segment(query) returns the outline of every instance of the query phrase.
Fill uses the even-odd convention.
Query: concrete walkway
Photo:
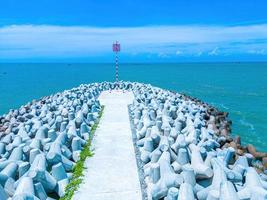
[[[79,189],[75,194],[73,198],[75,200],[142,200],[141,190],[136,163],[136,161],[132,139],[132,134],[131,132],[127,105],[133,102],[133,94],[130,92],[114,91],[110,92],[106,91],[101,93],[100,98],[101,105],[105,105],[104,112],[98,128],[97,129],[93,140],[94,156],[86,160],[86,166],[87,168],[85,172],[84,183],[82,183]]]

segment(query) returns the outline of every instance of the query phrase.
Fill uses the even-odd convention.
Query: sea
[[[196,97],[216,107],[223,111],[229,112],[229,116],[233,123],[232,128],[232,135],[240,135],[242,144],[254,144],[257,150],[267,152],[267,63],[256,63],[250,62],[248,63],[162,63],[158,64],[150,63],[132,63],[119,65],[119,79],[147,83],[166,89],[183,93]],[[115,68],[114,64],[82,64],[68,63],[64,64],[58,63],[40,64],[16,63],[10,64],[0,63],[0,115],[7,113],[11,109],[16,109],[30,101],[48,95],[78,86],[83,83],[88,83],[106,81],[114,81],[115,77]]]

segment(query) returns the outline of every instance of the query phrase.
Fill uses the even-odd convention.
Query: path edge
[[[105,105],[101,105],[100,112],[99,110],[99,115],[97,119],[91,128],[90,133],[91,131],[91,133],[87,142],[82,150],[80,154],[80,159],[76,164],[72,172],[73,173],[73,177],[70,180],[68,184],[65,188],[65,195],[58,200],[71,200],[78,189],[84,178],[84,174],[85,168],[84,164],[87,158],[93,156],[93,152],[91,150],[91,146],[92,142],[95,132],[99,125],[101,119],[103,115]]]
[[[128,107],[128,112],[130,124],[131,134],[132,132],[132,138],[134,149],[136,161],[136,163],[138,171],[140,186],[141,186],[142,200],[148,200],[147,189],[147,185],[145,181],[144,169],[144,165],[142,161],[141,160],[141,153],[138,147],[137,146],[136,142],[137,142],[136,130],[134,125],[132,116],[131,111],[131,104],[129,104]]]

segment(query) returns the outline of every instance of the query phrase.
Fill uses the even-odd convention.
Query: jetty
[[[103,91],[99,97],[100,104],[104,106],[105,110],[94,136],[92,143],[92,149],[94,156],[90,157],[86,162],[85,176],[84,181],[74,196],[72,200],[85,200],[89,199],[100,200],[106,199],[107,200],[121,199],[138,200],[142,200],[141,190],[132,138],[128,113],[128,105],[132,103],[134,98],[132,92],[128,91],[125,92],[121,90],[114,90],[110,91]]]
[[[0,200],[12,199],[52,200],[58,199],[63,200],[73,199],[78,200],[90,199],[95,200],[101,199],[106,200],[112,199],[137,200],[196,200],[262,200],[267,199],[267,153],[258,151],[251,145],[243,146],[239,137],[232,137],[231,132],[231,122],[228,118],[228,114],[217,109],[202,101],[184,94],[166,90],[146,84],[133,82],[104,82],[87,84],[35,100],[0,117]]]

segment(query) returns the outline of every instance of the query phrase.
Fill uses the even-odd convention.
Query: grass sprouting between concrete
[[[98,119],[96,121],[92,127],[90,131],[90,137],[82,150],[80,154],[80,158],[78,162],[76,164],[73,170],[73,174],[71,179],[69,183],[66,187],[65,190],[65,195],[59,199],[62,200],[71,200],[73,196],[75,191],[77,191],[78,188],[82,181],[84,176],[83,172],[85,168],[84,165],[86,158],[91,157],[93,154],[90,149],[92,139],[97,128],[104,111],[104,106],[101,106],[101,110],[100,110]]]

